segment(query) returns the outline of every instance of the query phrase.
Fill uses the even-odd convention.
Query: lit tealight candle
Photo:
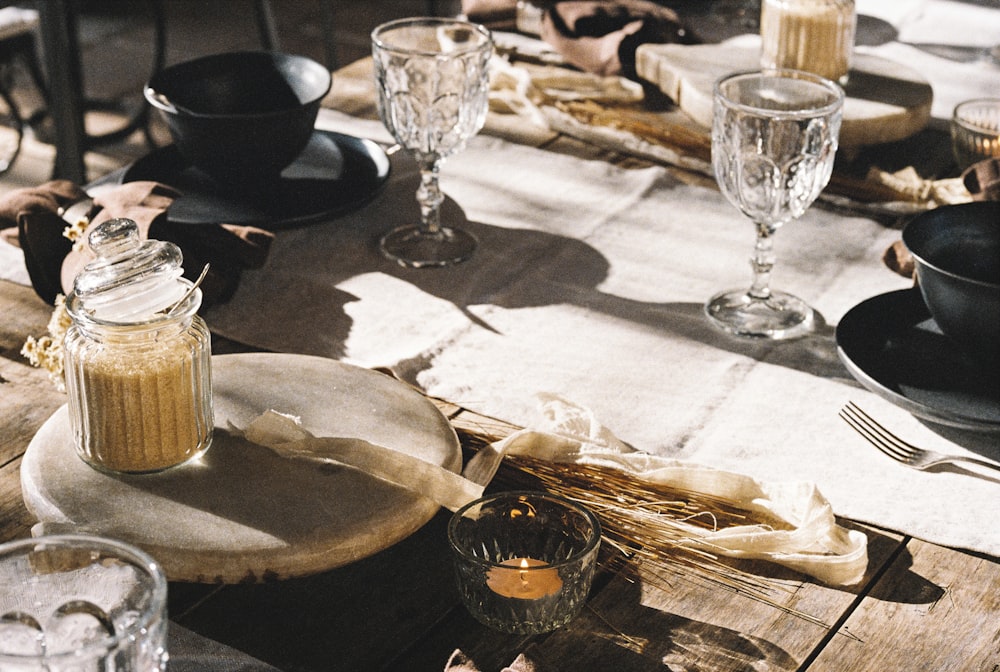
[[[562,581],[556,569],[549,566],[544,562],[530,558],[512,558],[501,563],[502,567],[495,567],[488,572],[487,585],[491,590],[501,596],[529,600],[537,599],[558,593],[562,586]]]

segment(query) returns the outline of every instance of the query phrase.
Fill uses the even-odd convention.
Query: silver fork
[[[906,442],[896,436],[872,418],[852,401],[841,409],[839,414],[850,426],[886,455],[906,465],[919,470],[924,470],[942,464],[968,463],[997,470],[1000,470],[1000,464],[964,455],[948,455],[920,448]]]

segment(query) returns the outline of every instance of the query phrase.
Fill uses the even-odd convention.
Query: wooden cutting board
[[[287,458],[242,439],[229,425],[242,428],[269,408],[300,416],[304,427],[318,436],[355,437],[404,452],[454,471],[461,469],[461,447],[449,422],[430,401],[413,389],[385,375],[325,358],[263,353],[215,356],[212,363],[216,431],[210,449],[198,460],[155,475],[111,476],[88,467],[73,451],[67,407],[63,406],[45,423],[29,445],[21,466],[22,491],[27,507],[49,531],[87,531],[121,539],[143,548],[159,561],[172,581],[232,583],[264,581],[311,574],[362,559],[399,541],[424,525],[438,510],[436,503],[352,469]]]
[[[840,138],[840,147],[850,148],[896,141],[909,137],[924,128],[929,120],[933,96],[932,87],[918,72],[901,64],[872,55],[856,53],[845,91],[846,96]],[[713,84],[720,77],[733,72],[759,69],[760,42],[759,36],[740,36],[726,43],[687,46],[671,44],[642,44],[637,51],[637,71],[639,76],[656,85],[693,119],[707,129],[711,129]]]

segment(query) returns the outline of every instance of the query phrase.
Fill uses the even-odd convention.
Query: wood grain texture
[[[911,669],[956,672],[995,672],[1000,662],[1000,565],[994,560],[940,547],[917,540],[911,540],[846,621],[842,631],[852,636],[834,638],[809,669],[818,672],[850,671],[859,672]]]

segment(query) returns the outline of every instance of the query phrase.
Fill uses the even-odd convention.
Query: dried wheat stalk
[[[519,489],[541,489],[577,502],[591,509],[602,524],[602,568],[628,580],[639,581],[667,590],[675,581],[686,580],[700,581],[745,595],[821,626],[829,627],[816,618],[782,605],[774,596],[784,585],[743,570],[700,547],[690,544],[690,525],[713,531],[734,525],[761,524],[788,530],[788,525],[776,519],[766,519],[758,513],[747,511],[727,500],[643,481],[618,470],[587,465],[556,463],[523,456],[507,456],[495,479],[504,486]],[[496,441],[500,437],[466,429],[463,443],[473,449]]]

